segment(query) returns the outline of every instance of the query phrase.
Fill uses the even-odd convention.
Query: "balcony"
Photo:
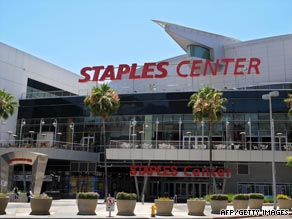
[[[7,153],[13,151],[29,151],[43,153],[48,155],[50,159],[71,160],[82,161],[95,162],[99,162],[100,158],[100,153],[97,152],[97,146],[91,146],[79,144],[69,142],[65,142],[55,141],[56,142],[48,141],[40,141],[34,140],[28,143],[24,143],[23,141],[0,141],[0,154]]]
[[[196,161],[209,161],[209,147],[205,144],[197,144],[193,145],[186,142],[180,143],[176,141],[168,142],[160,142],[162,141],[151,143],[133,144],[133,142],[121,141],[111,141],[111,145],[107,150],[107,159],[114,160],[166,160],[189,161],[191,160]],[[213,142],[213,161],[254,162],[270,162],[272,159],[272,152],[270,147],[270,143],[258,142],[251,145],[241,144],[231,144],[227,145],[221,142]],[[275,156],[275,162],[285,162],[287,156],[292,155],[292,148],[291,144],[286,144],[276,149]]]

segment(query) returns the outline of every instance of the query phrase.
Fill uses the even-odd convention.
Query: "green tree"
[[[224,93],[219,92],[212,88],[205,86],[205,87],[192,95],[188,104],[189,107],[192,107],[192,113],[194,116],[194,121],[197,122],[207,121],[209,125],[208,134],[209,161],[209,186],[208,184],[209,193],[211,193],[211,182],[212,180],[211,171],[213,167],[212,154],[212,128],[213,122],[221,120],[223,116],[223,112],[227,109],[224,105],[227,101],[227,99],[222,97]]]
[[[105,198],[107,197],[108,191],[107,167],[106,152],[106,139],[105,120],[118,110],[120,105],[120,100],[118,94],[115,90],[111,89],[109,85],[107,84],[101,84],[100,86],[96,86],[92,88],[91,93],[87,96],[86,96],[84,100],[85,106],[87,108],[90,110],[92,116],[99,116],[102,118],[103,126],[103,139],[104,155],[105,175]]]
[[[289,106],[288,115],[292,116],[292,94],[288,94],[288,96],[285,100],[284,98],[284,102],[289,104]]]
[[[287,164],[286,162],[286,164],[288,167],[292,167],[292,156],[287,156],[286,159]]]
[[[8,117],[13,115],[15,113],[15,109],[18,105],[18,103],[14,101],[14,96],[8,93],[3,89],[4,90],[0,90],[0,118],[3,119],[8,119]]]

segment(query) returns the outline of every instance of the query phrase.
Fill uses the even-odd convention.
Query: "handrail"
[[[97,153],[98,145],[91,145],[75,143],[61,141],[43,140],[32,140],[28,142],[23,140],[22,141],[16,140],[10,141],[0,141],[0,148],[23,148],[27,149],[32,148],[53,149],[59,149],[68,150],[81,151]]]
[[[155,140],[142,142],[140,141],[116,140],[111,140],[109,148],[130,149],[190,149],[205,150],[209,150],[208,142],[196,141],[198,142],[186,141],[182,141],[181,143],[178,141],[166,141],[160,140],[156,142]],[[212,141],[212,149],[217,150],[262,150],[260,151],[267,150],[271,150],[271,142],[252,142],[251,146],[248,142],[234,142],[226,144],[226,142],[222,141]],[[280,147],[276,145],[276,149],[274,150],[281,151],[292,151],[292,143],[284,143]]]

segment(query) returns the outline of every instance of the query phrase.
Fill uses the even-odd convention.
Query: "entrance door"
[[[196,136],[183,136],[183,148],[191,149],[192,147],[192,145],[196,145]]]
[[[166,194],[169,194],[172,198],[175,194],[177,197],[177,199],[182,199],[184,200],[188,198],[195,197],[203,197],[208,194],[207,188],[207,183],[201,183],[183,182],[168,182],[163,184],[165,185],[163,186],[165,195]]]
[[[82,142],[82,147],[83,145],[82,151],[89,151],[90,145],[92,145],[94,142],[94,138],[93,136],[89,136],[87,137],[83,137]]]
[[[160,195],[158,194],[159,188],[159,181],[151,181],[153,182],[149,182],[150,189],[149,190],[149,196],[152,198],[156,198]]]
[[[275,136],[275,146],[276,150],[285,150],[284,146],[286,145],[287,141],[287,136],[284,136],[279,135]]]

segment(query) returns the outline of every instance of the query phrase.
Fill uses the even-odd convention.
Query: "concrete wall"
[[[227,167],[231,169],[231,178],[227,179],[226,184],[225,192],[228,193],[236,193],[237,191],[237,187],[238,183],[263,183],[263,184],[267,183],[272,184],[272,167],[271,162],[257,163],[248,163],[249,167],[249,174],[245,175],[239,175],[237,172],[237,163],[231,163],[227,164]],[[276,184],[291,184],[292,182],[292,168],[287,167],[285,163],[276,163]]]

